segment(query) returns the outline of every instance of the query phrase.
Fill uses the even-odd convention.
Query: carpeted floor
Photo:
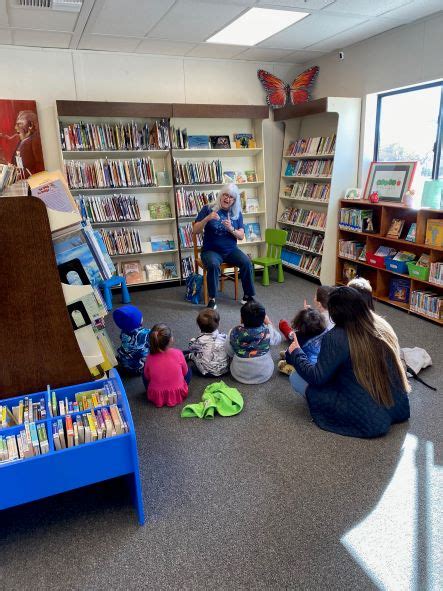
[[[268,383],[257,386],[236,385],[246,398],[243,412],[236,417],[206,421],[180,419],[180,407],[159,409],[147,404],[139,378],[125,381],[136,427],[147,524],[139,528],[123,480],[111,481],[0,513],[0,588],[5,589],[312,589],[438,589],[442,581],[438,553],[441,541],[438,487],[442,480],[441,329],[434,324],[379,303],[376,310],[393,324],[402,346],[422,346],[431,354],[435,365],[422,373],[425,380],[440,388],[440,394],[414,382],[411,397],[412,417],[408,423],[395,426],[386,437],[374,440],[350,439],[322,431],[313,424],[303,401],[291,391],[286,377],[276,373]],[[163,320],[172,326],[177,347],[184,347],[197,330],[195,319],[199,308],[183,302],[183,287],[133,293],[133,303],[143,310],[146,326]],[[307,297],[311,301],[317,285],[287,273],[285,286],[274,283],[266,289],[259,284],[257,298],[265,304],[272,321],[291,317]],[[239,304],[226,297],[219,299],[222,331],[226,331],[239,321]],[[189,401],[198,401],[208,381],[203,378],[192,378]],[[108,329],[114,340],[119,337],[110,320]]]

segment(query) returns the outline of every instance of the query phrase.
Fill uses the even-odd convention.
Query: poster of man
[[[22,178],[27,178],[31,175],[45,170],[43,158],[36,103],[30,100],[14,100],[0,99],[0,163],[12,163],[20,169]]]

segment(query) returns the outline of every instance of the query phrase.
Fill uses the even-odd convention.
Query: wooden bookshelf
[[[359,142],[360,118],[360,99],[350,98],[324,97],[301,105],[290,105],[274,112],[274,121],[284,123],[284,141],[281,162],[281,176],[278,202],[276,226],[288,230],[288,240],[285,249],[290,252],[290,257],[303,257],[304,252],[311,256],[321,257],[321,269],[318,275],[310,272],[296,264],[285,261],[283,265],[311,277],[316,277],[323,284],[333,284],[335,280],[337,226],[336,221],[339,201],[346,188],[356,186]],[[322,150],[318,153],[298,153],[293,156],[287,154],[291,143],[302,138],[330,137],[336,134],[335,150]],[[281,221],[283,212],[289,208],[307,210],[326,214],[326,225],[322,227],[315,227],[289,220]],[[296,163],[310,162],[320,160],[332,163],[332,174],[286,174],[288,165],[292,161]],[[329,195],[327,199],[316,199],[308,197],[305,189],[301,195],[288,194],[288,187],[296,183],[313,183],[324,186]],[[298,229],[311,235],[313,241],[316,235],[321,234],[324,238],[320,252],[301,244],[295,244],[291,239],[291,229]]]
[[[338,228],[336,279],[337,285],[346,283],[343,274],[344,264],[349,261],[356,264],[358,275],[364,277],[370,281],[374,297],[378,300],[432,321],[443,326],[443,320],[430,316],[419,310],[411,309],[411,297],[413,291],[428,291],[443,297],[443,286],[431,281],[412,277],[408,274],[399,273],[389,269],[376,267],[366,261],[357,260],[350,257],[340,255],[339,246],[340,239],[351,240],[358,240],[365,244],[368,252],[372,253],[376,251],[379,246],[386,245],[396,249],[410,252],[415,254],[417,259],[422,253],[428,254],[431,262],[443,262],[443,247],[427,245],[425,241],[426,231],[426,224],[429,219],[443,219],[443,210],[435,210],[427,208],[416,209],[406,207],[402,204],[385,202],[373,203],[361,200],[349,200],[341,199],[341,207],[372,210],[374,223],[374,233]],[[400,302],[389,299],[390,283],[393,277],[400,277],[410,281],[410,296],[408,302]],[[394,218],[406,220],[399,239],[388,237],[386,235]],[[416,242],[411,242],[404,239],[412,222],[416,224]]]

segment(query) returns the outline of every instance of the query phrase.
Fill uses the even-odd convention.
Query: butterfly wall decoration
[[[290,85],[284,82],[276,76],[266,71],[261,69],[257,71],[257,75],[266,92],[266,102],[271,108],[276,109],[284,107],[287,103],[293,105],[303,103],[308,101],[310,97],[310,90],[319,71],[319,66],[313,66],[298,75]]]

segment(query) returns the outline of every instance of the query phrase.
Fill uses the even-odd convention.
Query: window
[[[379,161],[418,161],[414,183],[414,187],[421,196],[424,180],[443,178],[443,152],[442,148],[443,130],[443,81],[406,89],[385,93],[378,95],[375,143],[374,160]]]

